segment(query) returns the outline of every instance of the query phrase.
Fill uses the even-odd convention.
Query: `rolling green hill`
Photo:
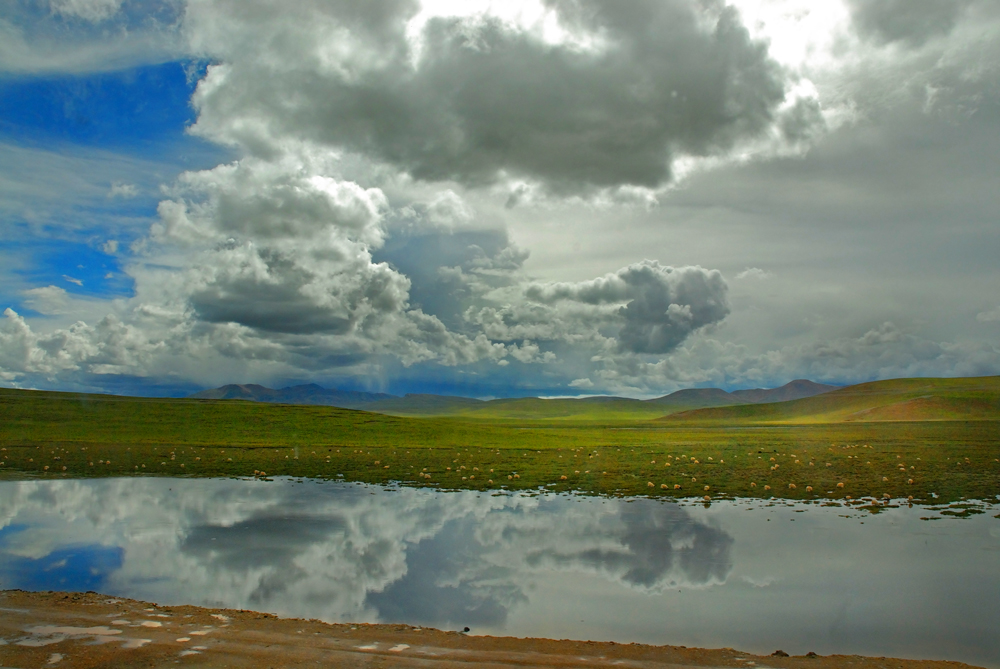
[[[700,409],[667,415],[660,418],[662,422],[757,424],[784,423],[789,424],[895,421],[1000,420],[1000,377],[898,379],[865,383],[798,400],[765,404],[750,404]]]

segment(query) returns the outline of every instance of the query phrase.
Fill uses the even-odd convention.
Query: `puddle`
[[[103,626],[91,627],[51,626],[33,626],[24,631],[32,636],[16,641],[16,645],[27,647],[42,647],[62,642],[68,640],[88,640],[92,643],[105,643],[112,640],[116,636],[122,634],[121,630],[113,630]],[[62,656],[57,653],[52,656],[59,655],[60,660]]]
[[[128,639],[123,641],[122,648],[125,649],[134,649],[139,648],[149,643],[151,643],[151,639]]]
[[[120,635],[122,630],[113,630],[104,626],[83,628],[79,627],[37,626],[28,629],[27,631],[36,635],[63,635],[68,637],[75,636],[107,636]]]
[[[738,500],[682,503],[647,499],[610,499],[541,493],[495,495],[281,479],[271,481],[192,479],[129,478],[123,479],[0,482],[0,575],[4,587],[34,590],[92,590],[154,602],[161,607],[185,604],[266,611],[283,616],[341,622],[389,622],[487,634],[738,648],[766,655],[775,650],[957,660],[1000,668],[1000,569],[1000,525],[996,505],[971,501],[958,505],[912,508],[896,499],[873,514],[861,507],[768,500]],[[53,631],[21,640],[44,645],[77,633],[107,642],[125,626],[164,627],[169,621],[118,619],[96,632]],[[189,640],[212,630],[176,630]],[[144,615],[164,619],[170,616],[153,608]],[[218,613],[220,628],[231,621]],[[149,641],[120,639],[125,645]]]

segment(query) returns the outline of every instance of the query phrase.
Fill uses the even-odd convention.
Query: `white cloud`
[[[155,348],[139,329],[125,324],[110,314],[92,327],[81,322],[48,334],[35,333],[21,316],[8,307],[4,312],[4,320],[0,325],[0,369],[17,375],[34,374],[53,379],[58,378],[61,373],[78,371],[83,366],[87,371],[98,374],[113,373],[145,374],[150,355]]]
[[[96,23],[106,20],[117,14],[125,0],[49,0],[50,7],[54,13],[67,17],[73,17]]]
[[[579,378],[572,381],[568,384],[570,387],[577,388],[588,389],[594,387],[594,383],[588,378]]]
[[[1000,322],[1000,307],[994,308],[996,309],[981,312],[976,315],[976,320],[980,322]]]
[[[64,313],[69,305],[68,293],[63,289],[53,285],[35,288],[23,291],[25,306],[37,312],[47,315],[52,315]]]
[[[182,52],[212,61],[192,100],[199,115],[192,132],[233,149],[233,162],[183,174],[167,186],[153,227],[130,247],[133,296],[106,303],[117,324],[104,329],[131,333],[131,355],[102,353],[93,307],[80,324],[52,287],[27,287],[0,276],[29,308],[63,316],[33,323],[14,314],[4,324],[26,346],[0,375],[46,374],[54,378],[116,369],[215,384],[239,378],[317,378],[334,373],[386,380],[399,365],[465,365],[469,378],[487,368],[505,383],[593,384],[593,388],[644,392],[692,382],[747,383],[793,375],[860,379],[879,374],[993,368],[989,344],[948,344],[947,335],[879,327],[866,334],[839,338],[822,325],[836,319],[842,328],[910,318],[881,308],[901,268],[918,265],[896,241],[880,247],[872,232],[905,220],[916,247],[958,248],[972,237],[939,245],[906,214],[947,201],[986,257],[996,208],[985,194],[993,165],[991,105],[998,94],[997,11],[986,2],[900,3],[737,0],[738,15],[720,3],[642,0],[638,2],[418,3],[407,0],[307,3],[191,1],[138,26],[119,0],[61,0],[37,28],[20,13],[0,18],[0,66],[11,72],[93,71],[150,62]],[[122,206],[121,200],[153,194],[162,174],[154,165],[88,159],[0,145],[12,168],[0,175],[0,207],[11,218],[80,232],[110,255],[138,231],[94,225],[83,209]],[[827,314],[806,313],[801,287],[867,253],[875,262],[856,260],[847,281],[821,279]],[[769,279],[767,294],[729,296],[723,274],[684,262],[723,268],[738,280]],[[962,174],[930,180],[959,155],[979,155]],[[740,315],[766,311],[768,326],[748,335]],[[905,143],[920,144],[931,159],[897,159]],[[995,311],[983,311],[976,320],[993,323]],[[781,268],[779,277],[748,262]],[[959,149],[951,138],[970,129]],[[904,290],[924,294],[919,280]]]
[[[772,273],[762,269],[754,267],[750,267],[740,272],[734,277],[738,280],[751,279],[756,279],[761,280],[770,278],[774,275]]]
[[[429,361],[448,366],[469,364],[485,358],[497,361],[511,354],[524,361],[546,358],[534,345],[510,346],[492,342],[480,333],[459,334],[448,329],[438,318],[409,305],[410,280],[384,262],[374,262],[371,252],[384,244],[383,218],[388,206],[382,191],[325,175],[323,165],[308,158],[272,162],[249,158],[205,171],[184,173],[159,207],[160,217],[125,270],[135,282],[135,296],[119,305],[116,315],[93,327],[82,323],[46,334],[37,333],[15,312],[8,312],[8,338],[17,336],[22,353],[9,358],[0,368],[22,374],[58,375],[124,373],[145,376],[172,369],[172,374],[219,384],[237,369],[239,375],[309,375],[333,371],[364,375],[386,358],[407,365]],[[113,336],[129,341],[127,354],[104,339]],[[502,252],[486,266],[502,262]]]
[[[111,187],[108,193],[108,198],[120,198],[127,199],[136,197],[138,194],[138,189],[134,184],[119,182],[114,182]]]
[[[67,275],[63,275],[62,278],[66,281],[77,285],[83,287],[83,281],[79,279],[71,277]]]

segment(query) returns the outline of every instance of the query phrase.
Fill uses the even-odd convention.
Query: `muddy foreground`
[[[335,624],[282,618],[255,612],[185,606],[167,607],[91,593],[0,591],[0,668],[158,667],[163,666],[272,668],[305,666],[344,667],[456,668],[461,667],[605,667],[663,669],[707,667],[904,669],[956,669],[972,666],[956,662],[902,660],[853,656],[757,656],[728,649],[711,650],[668,646],[480,636],[401,625]]]

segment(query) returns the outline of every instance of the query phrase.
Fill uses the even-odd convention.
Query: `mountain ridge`
[[[363,410],[394,415],[416,415],[435,416],[454,415],[508,419],[569,418],[590,415],[655,418],[668,412],[743,404],[751,404],[797,399],[831,391],[838,387],[797,379],[777,388],[769,389],[755,388],[730,392],[717,388],[682,389],[661,397],[645,400],[612,396],[549,398],[528,397],[487,400],[458,396],[412,393],[401,396],[379,393],[328,389],[313,383],[273,389],[257,384],[228,384],[189,395],[190,399],[237,400],[271,403],[319,405]]]

